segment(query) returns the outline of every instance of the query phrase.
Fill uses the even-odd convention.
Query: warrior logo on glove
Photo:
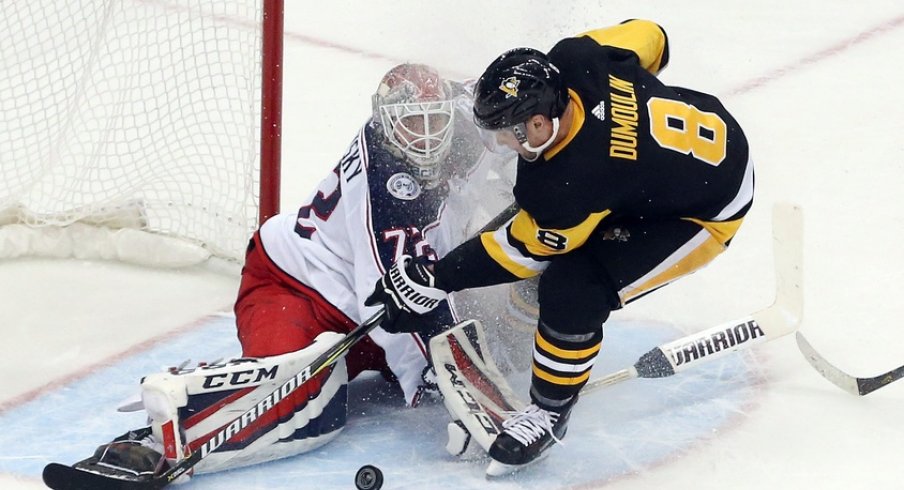
[[[394,265],[390,270],[389,275],[393,286],[402,296],[404,302],[416,313],[422,314],[433,310],[445,297],[435,298],[418,292],[415,285],[411,285],[411,280],[405,276],[405,272]]]
[[[421,329],[416,317],[428,313],[436,308],[447,296],[446,291],[437,287],[435,277],[426,264],[426,259],[413,260],[409,255],[402,255],[399,259],[380,280],[372,293],[364,303],[368,306],[384,304],[385,318],[381,324],[382,328],[390,333],[413,332]]]

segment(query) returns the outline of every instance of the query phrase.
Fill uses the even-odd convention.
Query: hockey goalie
[[[428,350],[428,339],[456,322],[454,304],[444,306],[416,320],[424,325],[419,334],[390,334],[377,327],[330,367],[287,394],[280,387],[380,308],[364,302],[374,283],[398,260],[437,260],[511,202],[511,160],[486,151],[473,124],[467,86],[441,78],[433,67],[407,63],[394,67],[381,80],[372,101],[372,114],[336,165],[300,208],[268,219],[250,239],[235,307],[237,334],[242,350],[240,357],[207,365],[184,366],[145,376],[141,383],[141,401],[123,409],[147,411],[149,424],[101,445],[92,456],[74,465],[73,471],[63,476],[45,470],[45,481],[53,488],[73,488],[70,476],[84,473],[122,480],[145,481],[156,478],[194,454],[202,457],[184,476],[235,468],[311,451],[336,438],[347,422],[347,384],[365,371],[377,371],[401,389],[407,405],[415,408],[425,395],[436,391]],[[249,412],[247,423],[235,418]]]

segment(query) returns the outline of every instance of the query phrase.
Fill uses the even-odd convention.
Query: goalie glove
[[[447,297],[447,293],[436,286],[436,278],[425,264],[407,255],[402,255],[398,260],[377,283],[373,292],[365,301],[365,306],[384,305],[385,316],[380,326],[389,333],[418,332],[423,326],[418,317],[435,309]]]

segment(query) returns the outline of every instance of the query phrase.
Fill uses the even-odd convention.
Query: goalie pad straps
[[[502,422],[506,417],[506,412],[518,412],[526,406],[514,393],[498,369],[488,350],[482,325],[477,320],[469,320],[458,324],[451,329],[432,338],[430,342],[430,353],[437,376],[437,384],[443,396],[445,405],[454,422],[460,422],[470,435],[469,439],[450,426],[449,452],[455,454],[466,452],[468,442],[476,442],[484,451],[488,451],[496,436],[501,433]],[[453,442],[453,433],[456,440],[464,442]]]
[[[142,400],[150,418],[154,437],[164,445],[164,454],[171,465],[175,464],[191,452],[202,450],[211,437],[228,424],[230,438],[194,468],[196,474],[234,468],[294,455],[314,449],[333,439],[345,424],[347,408],[347,375],[345,362],[337,362],[332,368],[314,378],[286,398],[273,391],[345,336],[328,331],[318,336],[312,345],[299,351],[265,358],[238,358],[224,363],[149,375],[142,381]],[[235,416],[255,407],[253,420],[235,420]]]

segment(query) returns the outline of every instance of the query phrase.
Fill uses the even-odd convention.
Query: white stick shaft
[[[629,367],[594,380],[587,383],[581,391],[581,395],[585,395],[606,387],[620,383],[627,380],[638,377],[637,372],[633,367]]]

